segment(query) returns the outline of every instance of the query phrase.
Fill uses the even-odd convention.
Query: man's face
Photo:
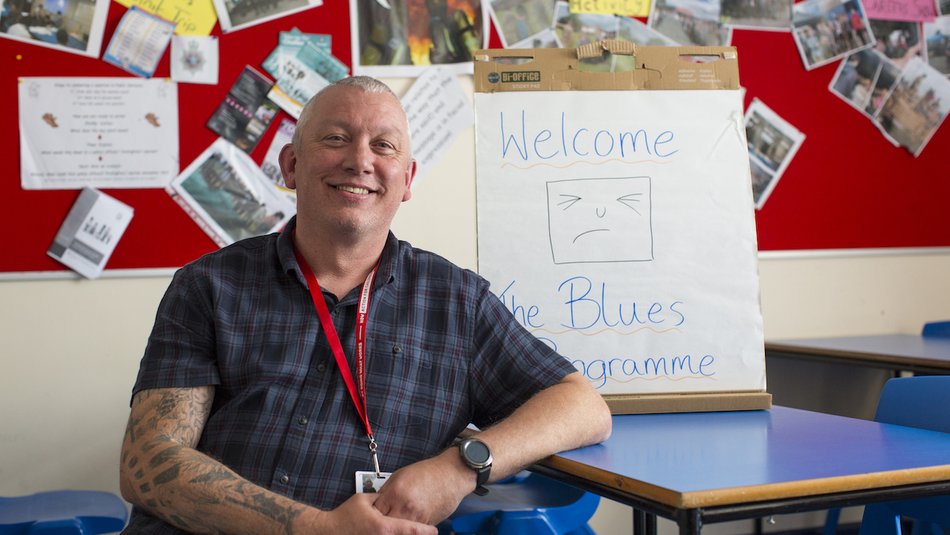
[[[369,234],[387,232],[400,203],[409,200],[411,193],[409,189],[416,167],[410,156],[410,143],[405,116],[397,100],[389,93],[371,93],[355,87],[338,86],[328,90],[306,110],[308,117],[302,123],[298,145],[285,148],[280,157],[287,185],[297,191],[298,218],[303,226],[330,232]]]

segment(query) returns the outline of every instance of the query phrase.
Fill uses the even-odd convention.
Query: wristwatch
[[[489,490],[483,485],[488,481],[493,460],[490,450],[484,442],[476,438],[469,438],[459,442],[459,453],[464,463],[476,472],[476,486],[474,493],[480,496],[487,494]]]

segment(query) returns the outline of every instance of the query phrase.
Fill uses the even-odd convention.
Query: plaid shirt
[[[215,386],[215,401],[197,448],[259,485],[326,510],[337,506],[354,493],[355,471],[372,469],[366,434],[339,372],[293,252],[293,220],[282,233],[244,240],[197,260],[177,272],[160,305],[133,392],[151,388]],[[555,383],[574,370],[570,363],[522,328],[499,299],[490,293],[488,281],[431,253],[414,248],[389,234],[372,291],[367,340],[367,410],[378,446],[381,469],[388,472],[441,452],[470,421],[481,428],[509,414],[534,393]],[[358,287],[340,300],[323,292],[352,370]],[[175,533],[179,531],[135,509],[128,530],[134,533]]]

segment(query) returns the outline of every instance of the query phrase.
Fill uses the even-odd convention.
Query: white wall
[[[87,488],[118,492],[117,472],[119,448],[128,412],[129,395],[154,314],[171,276],[110,278],[93,281],[73,279],[0,281],[0,415],[0,497],[60,488]],[[900,332],[917,333],[924,321],[950,318],[950,253],[831,257],[763,258],[760,263],[763,313],[767,338]],[[415,185],[413,199],[402,208],[395,225],[396,234],[420,247],[434,249],[462,266],[476,267],[473,134],[470,129],[457,140],[449,155]],[[630,532],[631,509],[605,501],[592,523],[601,534]],[[726,531],[752,530],[747,522],[742,528],[719,526]],[[392,85],[401,94],[409,83],[400,81]],[[462,79],[471,92],[471,80]]]

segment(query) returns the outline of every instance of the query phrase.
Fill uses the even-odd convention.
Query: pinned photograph
[[[6,38],[93,57],[99,57],[110,2],[106,0],[3,0],[0,18],[0,38]]]
[[[553,27],[551,27],[526,40],[513,44],[508,48],[556,48],[560,47],[555,33]]]
[[[283,227],[296,211],[296,206],[286,195],[279,190],[248,155],[222,139],[218,139],[181,173],[167,188],[168,193],[219,246],[224,246],[244,238],[271,233]]]
[[[880,64],[880,69],[875,80],[870,100],[864,110],[870,118],[876,117],[880,110],[886,98],[890,93],[900,75],[901,70],[891,61],[884,56]]]
[[[924,46],[921,36],[920,23],[913,21],[902,21],[870,19],[870,26],[873,33],[876,37],[875,49],[886,57],[893,61],[899,68],[903,68],[907,61],[913,57],[921,57]]]
[[[920,59],[914,58],[906,66],[890,94],[885,100],[876,118],[876,122],[885,134],[914,155],[918,156],[944,120],[950,107],[950,79]]]
[[[650,27],[670,38],[681,45],[712,46],[725,46],[731,42],[731,28],[722,24],[720,20],[720,0],[655,0],[648,22]]]
[[[459,0],[451,2],[431,2],[424,0],[350,0],[352,66],[354,75],[367,75],[379,77],[416,77],[430,65],[450,65],[456,74],[473,74],[472,60],[474,51],[488,47],[488,0]]]
[[[533,38],[541,38],[541,34],[551,28],[554,17],[554,3],[550,0],[490,0],[489,5],[491,18],[505,48],[529,48],[521,45],[526,41],[530,43]]]
[[[805,68],[809,70],[827,64],[858,50],[872,46],[875,40],[860,0],[806,0],[793,5],[793,35]]]
[[[203,36],[173,35],[171,43],[170,67],[172,80],[182,83],[207,84],[216,85],[218,81],[219,69],[219,45],[217,36]]]
[[[582,13],[570,13],[568,1],[557,1],[555,8],[554,31],[562,48],[576,48],[583,45],[607,39],[616,39],[618,31],[618,18],[613,15]]]
[[[677,46],[677,43],[665,35],[657,31],[635,18],[623,17],[618,17],[619,24],[618,31],[618,38],[632,42],[640,45],[653,46]]]
[[[745,119],[746,136],[753,176],[754,194],[758,186],[758,192],[754,197],[756,209],[761,209],[804,140],[806,136],[758,99],[753,99],[746,112]],[[769,176],[763,178],[762,173]]]
[[[932,22],[927,22],[923,23],[923,31],[925,43],[927,63],[936,70],[946,75],[950,75],[950,14],[935,18]]]
[[[322,5],[323,0],[213,0],[214,5],[222,31],[226,33],[260,24],[268,21]]]
[[[763,207],[768,197],[778,182],[778,177],[755,159],[750,158],[750,168],[754,205],[757,210]]]
[[[830,91],[843,99],[856,109],[864,113],[870,102],[875,83],[881,72],[885,58],[873,49],[864,49],[848,56],[839,63],[839,67],[829,86]]]
[[[721,0],[720,17],[721,22],[734,28],[741,28],[759,30],[790,31],[792,16],[792,0]]]

